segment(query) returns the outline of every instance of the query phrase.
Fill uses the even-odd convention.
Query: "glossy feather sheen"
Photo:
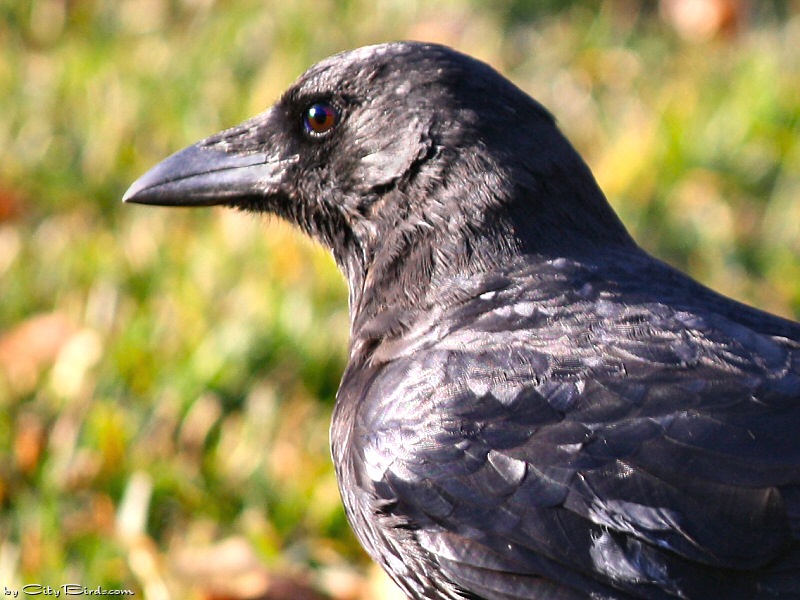
[[[167,160],[133,186],[126,199],[136,202],[193,205],[217,203],[279,214],[329,247],[349,282],[351,307],[350,361],[341,383],[331,430],[333,457],[347,514],[362,544],[410,597],[437,599],[800,599],[800,326],[720,296],[643,252],[627,234],[586,167],[546,110],[487,66],[441,46],[397,42],[333,56],[308,70],[271,110]],[[338,122],[322,137],[303,134],[303,112],[320,101],[338,107]]]
[[[797,483],[800,479],[800,403],[800,349],[797,326],[725,300],[644,255],[624,258],[610,254],[589,264],[576,261],[521,262],[496,293],[466,299],[438,317],[451,323],[446,335],[417,332],[426,344],[345,376],[333,431],[335,454],[349,468],[339,473],[369,492],[351,501],[351,509],[366,519],[387,519],[377,507],[389,503],[392,519],[404,515],[403,525],[375,529],[384,537],[372,551],[380,557],[388,547],[409,562],[404,535],[416,540],[425,552],[419,559],[428,578],[433,563],[443,579],[488,598],[539,597],[539,581],[544,577],[604,598],[792,598],[798,594]],[[414,566],[402,575],[407,592],[418,597],[449,597],[424,579],[416,582]],[[351,430],[347,447],[337,446],[341,427]]]

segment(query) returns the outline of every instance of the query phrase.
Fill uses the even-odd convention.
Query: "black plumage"
[[[350,359],[339,390],[331,431],[333,457],[347,514],[362,544],[410,597],[444,599],[800,598],[800,325],[724,298],[643,252],[628,235],[583,162],[541,106],[486,65],[442,46],[394,42],[337,55],[310,68],[269,111],[170,157],[136,182],[125,196],[131,202],[170,205],[224,205],[277,214],[328,246],[349,282],[351,326]]]

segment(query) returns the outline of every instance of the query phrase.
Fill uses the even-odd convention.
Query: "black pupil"
[[[321,105],[317,105],[311,108],[311,113],[312,113],[311,117],[317,124],[321,125],[325,123],[327,119],[329,114],[329,109],[326,107]]]

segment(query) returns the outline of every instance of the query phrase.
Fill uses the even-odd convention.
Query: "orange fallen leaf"
[[[59,352],[78,328],[63,313],[53,312],[33,316],[0,335],[0,373],[4,373],[11,388],[19,393],[24,393],[33,389],[43,371],[54,362]]]
[[[290,574],[276,574],[265,567],[245,538],[234,537],[220,542],[210,547],[198,548],[186,548],[174,554],[172,562],[177,580],[190,580],[205,600],[331,600],[327,596],[318,591],[301,576]]]

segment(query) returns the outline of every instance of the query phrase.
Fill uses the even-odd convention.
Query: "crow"
[[[647,254],[632,240],[583,161],[542,106],[487,65],[441,45],[397,41],[341,53],[310,67],[268,111],[172,155],[133,183],[124,201],[174,207],[220,205],[280,216],[329,248],[349,285],[350,331],[349,360],[339,389],[331,427],[332,455],[346,514],[362,545],[410,599],[800,599],[800,325],[726,298]]]

